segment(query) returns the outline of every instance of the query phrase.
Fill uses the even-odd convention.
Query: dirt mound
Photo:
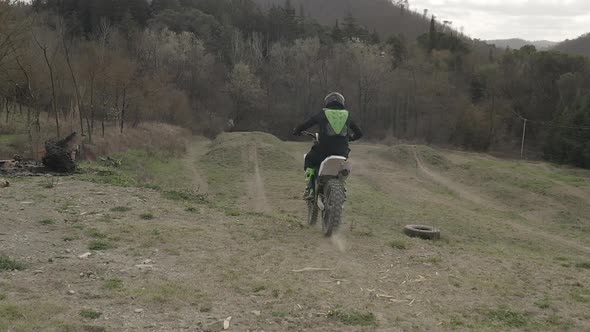
[[[422,161],[430,166],[433,166],[440,169],[448,169],[452,166],[449,160],[436,150],[427,146],[403,145],[396,145],[391,147],[384,149],[378,151],[379,156],[387,160],[393,161],[399,166],[416,168],[416,161],[414,153],[414,148]]]
[[[379,151],[380,156],[388,160],[390,160],[401,166],[412,167],[416,167],[415,159],[413,154],[412,145],[398,145]]]
[[[291,167],[295,162],[284,142],[272,135],[259,132],[241,133],[225,133],[218,136],[212,143],[210,147],[210,151],[205,154],[203,160],[223,167],[234,168],[241,168],[245,166],[250,169],[250,165],[253,160],[253,148],[257,151],[261,169],[282,168]]]
[[[447,159],[442,153],[430,147],[426,146],[416,146],[416,152],[420,158],[422,162],[428,165],[436,168],[440,170],[448,170],[452,168],[452,162]]]

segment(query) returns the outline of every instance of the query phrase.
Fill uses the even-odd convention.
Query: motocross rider
[[[307,184],[304,199],[313,199],[314,195],[314,183],[317,170],[321,164],[327,157],[335,155],[348,158],[350,152],[349,141],[354,141],[364,137],[360,128],[350,117],[350,113],[346,109],[346,105],[344,96],[337,92],[332,92],[325,97],[324,102],[325,108],[320,112],[316,114],[304,123],[296,127],[293,131],[294,135],[299,136],[314,125],[318,125],[319,129],[319,144],[314,145],[306,156],[304,166]]]

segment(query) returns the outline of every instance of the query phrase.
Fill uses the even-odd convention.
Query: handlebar
[[[313,139],[314,144],[319,144],[319,133],[314,133],[306,131],[303,131],[302,134],[308,136],[312,137]]]

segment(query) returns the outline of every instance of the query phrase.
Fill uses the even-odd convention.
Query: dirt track
[[[381,155],[389,148],[368,145],[353,147],[354,172],[349,183],[350,199],[347,205],[347,222],[338,246],[322,237],[319,230],[303,226],[305,208],[300,198],[303,183],[299,160],[283,157],[270,161],[269,147],[252,144],[245,168],[236,173],[247,180],[220,182],[202,162],[195,162],[193,172],[208,181],[208,203],[168,200],[153,190],[99,185],[64,177],[54,188],[45,188],[45,178],[15,180],[11,188],[0,191],[0,252],[28,264],[26,271],[0,272],[0,330],[15,329],[80,330],[221,331],[223,320],[231,316],[230,331],[341,331],[488,330],[531,329],[560,331],[589,329],[590,278],[587,269],[575,267],[588,258],[581,249],[588,247],[587,238],[567,239],[571,231],[519,216],[530,211],[525,200],[520,211],[509,205],[497,210],[486,197],[492,195],[456,181],[453,174],[442,174],[416,154],[418,167],[393,163]],[[443,240],[436,243],[406,238],[400,232],[402,225],[419,222],[433,224],[443,229]],[[289,156],[302,155],[308,144],[287,144]],[[220,193],[219,187],[235,185],[236,199]],[[203,159],[206,153],[196,147],[185,160]],[[79,315],[84,308],[101,314],[96,320]],[[558,206],[551,194],[530,197]],[[584,226],[590,223],[581,206],[577,217]],[[103,250],[88,250],[93,241],[106,243]],[[578,197],[588,193],[587,185],[574,187]],[[221,208],[250,201],[237,211]],[[292,272],[306,268],[323,268],[327,271]],[[77,258],[87,252],[93,253],[88,259]],[[558,183],[559,191],[569,185]]]

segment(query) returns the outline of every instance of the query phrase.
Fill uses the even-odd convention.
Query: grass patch
[[[205,196],[199,193],[191,191],[166,191],[162,194],[164,198],[175,201],[179,201],[199,203],[206,203],[207,201]]]
[[[590,290],[587,290],[584,289],[574,292],[571,293],[572,299],[580,303],[590,303]]]
[[[203,313],[207,313],[212,311],[213,308],[211,304],[204,304],[200,306],[199,311]]]
[[[548,297],[544,297],[544,298],[539,300],[534,303],[538,308],[542,309],[546,309],[550,308],[551,304],[551,302],[549,298]]]
[[[41,185],[43,188],[50,189],[54,188],[57,182],[53,177],[51,177],[42,181]]]
[[[365,326],[372,326],[376,325],[376,318],[374,314],[370,312],[364,313],[353,311],[347,312],[340,310],[333,310],[328,313],[328,317],[335,320],[339,321],[346,325]]]
[[[240,211],[234,208],[228,208],[224,209],[224,211],[227,216],[237,217],[241,215]]]
[[[80,316],[87,319],[97,319],[101,317],[102,315],[103,314],[99,312],[91,309],[84,309],[79,312],[79,314]]]
[[[113,278],[105,281],[103,286],[105,289],[114,290],[115,290],[123,288],[123,282],[121,279],[117,278]]]
[[[123,206],[116,206],[118,207],[111,208],[110,211],[113,212],[126,212],[131,211],[131,208]]]
[[[40,224],[45,225],[51,225],[55,223],[55,221],[51,219],[46,219],[39,221]]]
[[[79,166],[77,171],[81,180],[101,184],[105,184],[123,187],[133,187],[139,185],[138,181],[130,175],[119,170],[91,163],[81,163]]]
[[[575,264],[576,267],[582,269],[590,269],[590,261],[583,261],[585,262],[580,262]]]
[[[494,322],[496,322],[507,327],[516,328],[520,328],[525,327],[528,323],[528,318],[523,314],[512,310],[506,307],[501,307],[494,310],[490,310],[487,315],[488,319]]]
[[[153,220],[154,218],[153,214],[149,213],[145,213],[140,215],[140,218],[144,220]]]
[[[288,312],[284,311],[274,311],[270,314],[274,317],[283,318],[287,316],[288,314]]]
[[[201,298],[204,296],[197,290],[192,288],[186,287],[184,282],[168,282],[164,283],[160,283],[147,285],[140,289],[135,290],[136,296],[147,302],[156,303],[183,302],[188,302],[192,303],[196,300]]]
[[[0,256],[0,271],[11,271],[16,270],[21,271],[26,269],[27,265],[25,264],[12,259],[6,256]]]
[[[111,249],[115,247],[109,242],[102,240],[93,240],[95,241],[91,241],[88,247],[89,250],[94,250],[98,251]]]
[[[254,293],[258,293],[262,291],[266,290],[266,286],[262,285],[260,285],[255,287],[254,287],[253,291]]]
[[[106,234],[99,231],[99,230],[95,228],[91,228],[86,231],[86,235],[93,238],[99,239],[103,239],[107,238],[107,236]]]
[[[394,248],[395,249],[403,250],[407,249],[407,242],[406,242],[402,240],[394,240],[389,243],[390,247]]]

